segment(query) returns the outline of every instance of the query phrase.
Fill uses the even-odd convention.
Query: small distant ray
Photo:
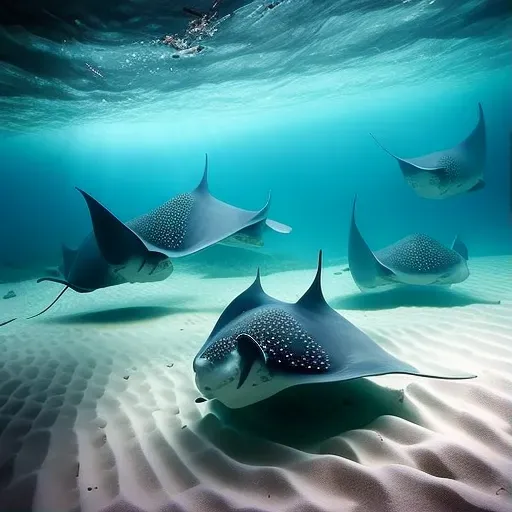
[[[207,340],[194,359],[193,366],[199,391],[208,399],[217,399],[228,407],[235,409],[256,403],[290,387],[305,384],[344,381],[366,377],[395,373],[447,379],[462,379],[475,377],[466,373],[453,371],[443,375],[426,373],[396,358],[384,350],[368,336],[330,307],[324,298],[321,286],[322,253],[320,251],[317,272],[313,283],[303,296],[294,304],[286,303],[269,296],[262,289],[259,271],[253,284],[229,304],[221,315]]]
[[[484,188],[485,184],[483,177],[486,157],[486,134],[484,114],[481,104],[479,102],[479,119],[476,127],[467,138],[455,147],[414,158],[405,159],[397,156],[388,150],[371,134],[378,145],[387,153],[397,160],[406,181],[420,197],[432,199],[443,199],[468,192],[478,191]]]
[[[467,265],[468,253],[467,248],[457,235],[451,248],[446,247],[436,240],[427,235],[421,234],[410,235],[389,246],[374,253],[369,247],[360,232],[355,219],[356,197],[353,203],[348,249],[349,268],[355,282],[361,291],[368,291],[383,287],[388,288],[395,287],[399,285],[449,285],[463,282],[469,275],[469,270]]]

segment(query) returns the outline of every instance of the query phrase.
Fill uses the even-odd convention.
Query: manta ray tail
[[[35,315],[28,317],[27,318],[27,319],[31,319],[36,317],[44,313],[50,309],[62,296],[70,287],[67,284],[66,286],[59,294],[50,305]]]
[[[369,134],[373,139],[378,146],[384,151],[391,156],[396,159],[398,159],[398,157],[381,144],[379,140],[370,132]]]

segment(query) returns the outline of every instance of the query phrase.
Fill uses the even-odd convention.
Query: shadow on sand
[[[373,293],[357,293],[349,295],[337,297],[329,301],[331,306],[337,309],[354,310],[377,310],[392,309],[400,307],[432,307],[443,308],[460,307],[475,304],[488,304],[495,305],[500,304],[500,300],[492,300],[474,296],[446,288],[438,287],[404,287]]]
[[[366,379],[362,378],[351,381],[332,383],[303,385],[290,388],[264,401],[239,409],[230,409],[216,400],[211,402],[211,411],[224,425],[255,436],[296,448],[303,448],[330,438],[346,431],[365,427],[382,415],[392,415],[414,422],[418,422],[414,407],[405,401],[403,391],[382,387]],[[203,420],[208,421],[206,416]]]
[[[71,314],[56,316],[41,320],[47,323],[60,324],[103,324],[118,323],[141,322],[160,318],[176,314],[189,312],[197,310],[187,308],[175,307],[151,306],[137,306],[133,307],[127,307],[98,311]]]
[[[185,262],[176,262],[175,268],[179,269],[178,264],[186,272],[198,275],[204,279],[228,278],[237,277],[254,277],[258,266],[264,276],[286,271],[309,270],[314,273],[316,269],[312,260],[293,257],[286,253],[268,253],[263,249],[252,250],[236,247],[228,247],[220,245],[215,245],[187,257]],[[339,265],[339,259],[324,257],[324,266]]]

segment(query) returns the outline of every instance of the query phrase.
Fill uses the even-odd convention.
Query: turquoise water
[[[271,10],[264,1],[222,0],[215,32],[201,40],[205,51],[188,58],[157,42],[164,36],[181,32],[190,20],[184,14],[185,0],[76,0],[72,2],[2,0],[0,16],[0,511],[125,510],[340,510],[345,508],[398,510],[413,499],[421,511],[437,507],[505,509],[511,487],[508,468],[511,323],[512,233],[512,69],[510,0],[284,0]],[[59,284],[34,281],[62,263],[62,245],[77,249],[92,230],[89,210],[76,186],[88,192],[125,222],[197,187],[202,177],[205,154],[209,157],[209,184],[212,195],[239,208],[259,210],[272,192],[270,218],[293,227],[290,234],[265,233],[263,247],[248,250],[217,245],[173,261],[175,273],[158,284],[145,281],[82,294],[69,290],[50,312],[34,319],[64,288]],[[432,376],[478,375],[469,382],[397,380],[396,390],[361,378],[344,386],[297,386],[279,395],[260,394],[241,378],[257,361],[273,394],[285,389],[267,360],[292,339],[291,360],[308,353],[333,355],[338,376],[377,346]],[[396,161],[375,143],[369,132],[399,157],[413,157],[456,146],[476,127],[480,102],[485,115],[487,147],[483,189],[442,200],[423,199],[406,183]],[[357,193],[357,225],[373,251],[414,233],[425,233],[449,247],[457,234],[469,249],[468,267],[461,251],[439,250],[442,270],[423,272],[431,254],[425,237],[417,237],[427,257],[405,258],[375,272],[347,262],[352,202]],[[354,281],[358,268],[364,284],[446,284],[455,275],[453,288],[400,289],[395,293],[361,293]],[[210,373],[201,348],[218,322],[213,355],[228,350]],[[254,277],[259,266],[266,294],[289,303],[313,289],[299,307],[275,303],[261,294]],[[139,253],[127,262],[83,267],[117,272],[134,271]],[[238,376],[241,401],[226,401],[222,387],[233,389]],[[313,282],[319,249],[323,249],[325,273]],[[196,0],[194,9],[209,9],[209,0]],[[420,267],[401,273],[404,259]],[[227,407],[252,403],[257,408],[232,410]],[[252,291],[233,302],[253,282]]]
[[[210,189],[217,198],[247,209],[260,209],[272,191],[271,218],[294,227],[290,235],[267,234],[263,251],[268,254],[277,253],[313,264],[317,249],[323,248],[328,259],[346,258],[351,204],[354,194],[359,194],[358,223],[372,249],[377,249],[413,232],[424,232],[448,245],[457,233],[469,246],[470,255],[511,254],[509,134],[512,126],[509,73],[494,73],[486,79],[454,89],[449,84],[431,89],[424,87],[387,89],[377,94],[348,98],[341,95],[337,101],[305,103],[300,108],[290,107],[254,115],[203,116],[195,124],[193,117],[185,124],[115,124],[99,123],[4,137],[1,141],[2,164],[2,187],[0,191],[1,241],[0,260],[18,267],[39,267],[59,263],[61,242],[76,248],[90,229],[89,213],[75,186],[85,189],[124,220],[140,215],[176,194],[193,189],[200,180],[205,152],[210,156]],[[419,198],[405,182],[396,162],[379,148],[369,135],[370,131],[400,156],[415,156],[455,145],[476,126],[478,101],[484,106],[487,130],[486,187],[480,191],[440,201]]]
[[[441,2],[437,1],[371,2],[286,1],[267,11],[264,2],[224,1],[213,34],[200,40],[206,50],[192,58],[175,59],[173,49],[156,42],[164,34],[181,32],[189,21],[180,9],[188,5],[132,2],[122,6],[80,2],[66,8],[45,5],[43,18],[29,18],[22,5],[10,4],[0,14],[2,52],[0,72],[1,119],[0,257],[7,280],[12,270],[38,275],[45,266],[60,262],[60,244],[77,247],[91,228],[86,205],[74,187],[79,186],[97,198],[123,220],[142,214],[178,193],[190,191],[200,181],[205,152],[210,156],[210,185],[214,196],[245,209],[260,209],[272,190],[271,217],[293,227],[291,235],[267,234],[262,252],[312,266],[318,248],[323,248],[328,261],[346,259],[351,202],[359,194],[358,223],[373,250],[414,232],[425,232],[448,245],[457,233],[467,243],[471,256],[511,253],[509,135],[512,124],[510,48],[510,17],[506,2]],[[396,162],[375,144],[368,132],[401,157],[415,156],[450,147],[461,141],[476,125],[478,101],[484,106],[487,131],[486,188],[438,202],[419,198],[405,182]],[[209,9],[206,1],[197,3],[196,9]]]

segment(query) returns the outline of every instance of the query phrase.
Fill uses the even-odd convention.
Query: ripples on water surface
[[[0,86],[1,104],[0,119],[4,127],[11,130],[36,126],[99,119],[121,120],[143,118],[169,109],[240,109],[250,110],[277,104],[288,104],[319,96],[355,94],[359,91],[399,84],[411,84],[440,79],[464,82],[474,75],[509,65],[510,53],[511,3],[506,0],[286,0],[270,11],[263,8],[270,2],[235,0],[225,0],[220,4],[218,31],[203,42],[207,50],[194,57],[175,59],[171,49],[154,41],[166,34],[182,32],[190,19],[181,11],[186,6],[207,10],[210,2],[197,0],[191,5],[180,0],[135,0],[120,2],[104,0],[3,0],[0,9]]]

